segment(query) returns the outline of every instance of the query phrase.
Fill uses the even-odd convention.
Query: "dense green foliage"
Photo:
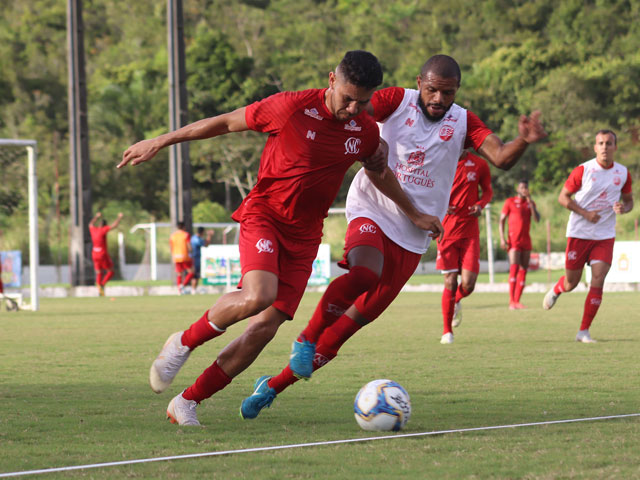
[[[391,0],[384,2],[345,0],[184,0],[190,121],[237,108],[276,91],[326,86],[328,74],[347,50],[360,48],[372,51],[380,58],[385,70],[385,84],[412,87],[421,64],[435,52],[454,55],[464,72],[457,102],[478,114],[505,141],[517,136],[517,117],[539,108],[549,135],[548,140],[529,149],[520,163],[509,172],[494,172],[495,199],[501,200],[512,194],[516,178],[531,177],[534,192],[556,192],[572,166],[592,156],[593,135],[598,128],[611,128],[619,132],[618,160],[632,167],[634,178],[640,169],[637,157],[640,127],[640,3],[626,0],[510,0],[454,0],[450,2]],[[84,10],[92,180],[94,209],[126,210],[130,223],[168,218],[168,152],[160,152],[153,167],[146,166],[118,171],[114,167],[128,145],[168,130],[166,2],[117,2],[113,0],[84,0]],[[66,217],[69,206],[66,33],[66,2],[59,0],[0,1],[0,138],[32,138],[38,140],[41,227],[51,249],[66,249]],[[204,201],[217,202],[232,211],[254,181],[264,136],[250,133],[192,144],[194,205]],[[0,189],[0,227],[7,231],[22,229],[26,215],[25,183],[8,164],[17,156],[0,152],[3,179]],[[45,250],[43,262],[56,260]],[[347,189],[343,186],[337,203],[342,202]]]

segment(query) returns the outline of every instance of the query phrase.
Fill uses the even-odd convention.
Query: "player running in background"
[[[444,286],[441,303],[443,322],[443,334],[440,340],[441,344],[452,344],[454,339],[452,328],[458,326],[462,319],[461,299],[471,294],[475,287],[479,271],[480,244],[479,217],[484,207],[491,201],[493,194],[490,170],[485,160],[466,151],[458,161],[455,176],[447,210],[443,223],[445,230],[444,237],[438,244],[436,267],[444,274]],[[462,280],[458,286],[458,275]],[[478,195],[481,189],[482,195]]]
[[[530,228],[532,215],[536,222],[540,222],[540,215],[537,210],[535,202],[531,198],[527,180],[522,179],[516,187],[517,195],[506,199],[499,220],[499,231],[501,248],[507,251],[510,266],[509,273],[509,308],[513,310],[526,308],[519,302],[526,283],[526,275],[529,264],[532,247],[530,235]],[[505,224],[508,218],[508,239],[505,235]]]
[[[354,162],[361,161],[366,167],[382,172],[386,163],[384,156],[375,154],[380,144],[379,130],[375,122],[364,110],[382,79],[382,69],[376,57],[366,51],[348,51],[329,79],[328,88],[279,93],[232,112],[199,121],[158,137],[135,144],[125,152],[119,168],[129,163],[135,165],[150,159],[162,148],[179,142],[208,138],[249,129],[269,134],[260,162],[257,183],[232,216],[240,225],[241,289],[221,296],[209,310],[186,330],[171,335],[151,367],[150,384],[157,394],[168,388],[181,367],[196,347],[224,333],[228,327],[244,319],[250,319],[246,330],[222,350],[213,364],[202,373],[192,385],[171,400],[166,412],[172,421],[181,425],[199,425],[195,406],[226,386],[254,361],[284,321],[292,319],[306,287],[322,236],[323,221],[338,192],[346,172]]]
[[[213,234],[212,230],[207,231],[207,235],[205,239],[204,235],[205,231],[204,227],[198,227],[195,235],[191,236],[191,248],[194,274],[191,283],[192,294],[196,294],[197,290],[198,282],[201,276],[201,251],[202,247],[207,246],[210,242]]]
[[[192,249],[190,233],[186,231],[184,222],[180,221],[177,224],[177,230],[170,235],[169,241],[172,260],[175,269],[177,286],[179,294],[185,293],[185,288],[191,281],[194,276],[193,262],[191,256]]]
[[[601,130],[596,133],[594,149],[596,157],[576,167],[569,176],[562,189],[558,199],[560,204],[571,211],[566,231],[567,241],[565,264],[565,273],[543,299],[543,309],[548,310],[554,306],[560,294],[573,290],[580,281],[585,263],[591,265],[591,278],[590,287],[585,301],[581,325],[575,339],[577,342],[589,343],[595,342],[590,335],[589,329],[602,301],[604,282],[612,262],[615,237],[616,215],[630,212],[633,208],[632,185],[631,177],[626,167],[614,161],[614,155],[617,149],[617,137],[612,130]]]
[[[103,218],[101,212],[97,212],[89,223],[89,230],[93,244],[92,251],[92,257],[96,278],[96,284],[100,297],[105,295],[104,288],[106,284],[112,277],[114,273],[112,260],[108,253],[107,242],[107,233],[111,230],[117,228],[124,214],[119,213],[115,221],[110,225],[108,225],[106,219]],[[97,220],[100,220],[100,225],[96,226]]]
[[[253,393],[242,402],[241,414],[245,419],[255,418],[264,407],[270,406],[276,395],[301,378],[309,378],[313,372],[335,358],[342,345],[361,328],[375,320],[390,304],[413,273],[432,238],[442,231],[442,226],[432,221],[431,232],[426,225],[418,226],[414,218],[417,211],[428,212],[439,220],[446,212],[458,160],[465,147],[474,148],[500,169],[508,169],[515,164],[529,144],[546,136],[536,111],[530,118],[523,115],[518,121],[519,137],[506,144],[489,130],[476,115],[454,103],[461,78],[460,68],[454,59],[445,55],[435,55],[424,64],[417,78],[417,90],[392,87],[375,92],[371,101],[370,112],[381,125],[381,136],[389,144],[388,169],[384,177],[374,176],[361,169],[356,175],[349,189],[346,208],[349,223],[345,241],[345,253],[341,265],[349,269],[348,273],[333,280],[326,290],[307,326],[294,343],[289,365],[276,377],[262,376],[255,381]],[[396,194],[393,201],[387,196],[397,188],[403,190],[407,198]],[[394,176],[399,182],[387,181]]]

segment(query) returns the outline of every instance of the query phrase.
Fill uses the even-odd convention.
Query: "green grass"
[[[464,318],[453,345],[440,346],[441,322],[439,293],[403,293],[379,320],[354,336],[331,364],[316,373],[310,382],[300,382],[281,394],[255,421],[244,421],[238,417],[239,402],[248,394],[257,375],[278,373],[288,360],[290,343],[311,314],[320,294],[308,293],[303,300],[296,320],[287,323],[255,363],[224,390],[198,407],[199,418],[206,428],[180,428],[166,421],[163,414],[171,397],[187,386],[211,363],[220,349],[244,329],[244,322],[195,351],[168,392],[156,396],[147,385],[148,367],[168,335],[196,320],[214,299],[210,296],[42,299],[40,312],[0,313],[2,333],[0,341],[0,473],[62,466],[373,436],[358,429],[352,410],[353,397],[365,382],[378,378],[391,378],[402,384],[410,393],[414,412],[404,432],[409,433],[623,414],[640,412],[638,369],[640,296],[633,293],[607,293],[591,331],[599,343],[589,345],[573,342],[581,315],[584,293],[564,294],[550,313],[539,308],[543,294],[523,294],[528,310],[508,311],[503,294],[474,294],[464,300]],[[164,478],[284,479],[489,478],[639,478],[640,419],[634,418],[406,438],[162,462],[48,474],[42,478]]]

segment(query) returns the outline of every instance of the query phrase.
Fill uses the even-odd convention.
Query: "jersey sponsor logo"
[[[316,132],[308,129],[306,137],[308,139],[315,140]]]
[[[467,181],[470,182],[474,182],[477,180],[477,176],[475,171],[471,171],[467,173]]]
[[[620,177],[614,177],[613,182],[614,185],[619,186],[621,184],[621,180]]]
[[[262,238],[255,245],[258,251],[258,253],[274,253],[274,249],[271,240]]]
[[[452,122],[454,123],[457,122],[457,118],[454,118],[452,114],[450,114],[442,120]]]
[[[377,231],[376,226],[372,224],[367,223],[360,226],[359,229],[360,234],[368,233],[375,234]]]
[[[452,137],[454,133],[454,128],[448,125],[445,125],[440,128],[439,134],[440,138],[444,141],[449,141]]]
[[[304,110],[304,114],[318,120],[323,120],[323,117],[321,116],[316,108],[312,108],[310,109],[306,109]]]
[[[349,123],[344,125],[344,129],[346,130],[353,131],[361,131],[362,129],[362,127],[358,125],[355,121],[356,120],[351,120]]]
[[[345,145],[345,154],[355,154],[359,153],[359,147],[361,143],[362,142],[360,138],[352,137],[351,137],[346,140]]]
[[[575,261],[577,258],[577,252],[574,250],[569,250],[571,251],[567,252],[567,258],[572,261]]]
[[[465,162],[465,164],[464,165],[469,167],[470,166],[474,166],[475,164],[473,160],[469,159]]]
[[[414,119],[408,118],[407,119],[405,122],[405,125],[412,127],[414,125],[415,121]]]
[[[424,164],[425,156],[425,152],[421,151],[413,151],[415,152],[411,152],[407,160],[407,164],[414,166],[421,166]]]
[[[420,111],[418,106],[414,103],[410,102],[408,106],[409,107],[415,109],[416,111]]]
[[[329,303],[327,306],[326,312],[337,317],[339,317],[343,315],[346,310],[346,309],[343,308],[337,305]]]

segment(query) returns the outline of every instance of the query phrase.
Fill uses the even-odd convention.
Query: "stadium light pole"
[[[187,124],[188,120],[184,34],[184,26],[182,0],[168,0],[167,7],[167,13],[169,64],[168,70],[169,82],[169,110],[170,130],[173,131]],[[186,142],[170,146],[169,154],[170,172],[170,213],[171,223],[175,226],[178,221],[183,221],[187,230],[192,231],[191,167],[189,159],[189,144]]]
[[[94,272],[91,259],[92,244],[88,227],[92,214],[91,184],[89,151],[86,79],[84,52],[84,40],[83,35],[84,27],[82,15],[82,0],[68,0],[67,7],[68,78],[68,107],[70,154],[70,212],[71,216],[69,260],[71,269],[71,286],[94,284]]]

